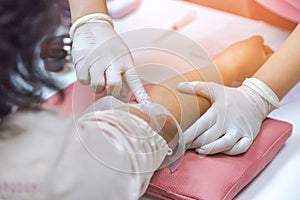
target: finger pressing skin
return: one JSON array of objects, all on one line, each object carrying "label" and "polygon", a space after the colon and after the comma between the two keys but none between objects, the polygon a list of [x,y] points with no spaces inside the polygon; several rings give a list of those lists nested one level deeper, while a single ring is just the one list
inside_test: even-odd
[{"label": "finger pressing skin", "polygon": [[92,90],[96,93],[102,93],[105,88],[105,79],[104,72],[101,66],[97,67],[95,66],[91,68],[90,67],[89,73],[90,71],[91,80],[90,78],[90,83],[92,87]]},{"label": "finger pressing skin", "polygon": [[238,141],[230,150],[222,152],[225,154],[230,155],[235,155],[243,153],[247,151],[251,145],[252,144],[252,140],[251,139],[247,137],[244,137]]},{"label": "finger pressing skin", "polygon": [[191,126],[184,132],[184,136],[185,142],[187,148],[197,148],[201,146],[202,146],[202,141],[199,137],[212,126],[216,123],[217,116],[215,112],[211,109],[210,109],[201,117]]}]

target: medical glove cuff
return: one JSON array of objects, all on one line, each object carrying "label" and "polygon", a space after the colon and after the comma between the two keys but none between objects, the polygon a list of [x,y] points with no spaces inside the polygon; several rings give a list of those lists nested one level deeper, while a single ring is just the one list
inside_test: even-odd
[{"label": "medical glove cuff", "polygon": [[78,19],[74,22],[70,28],[69,34],[72,41],[74,37],[74,34],[77,28],[87,23],[91,23],[98,22],[107,23],[111,25],[113,29],[113,22],[111,17],[103,13],[96,13],[92,14],[86,15]]},{"label": "medical glove cuff", "polygon": [[263,82],[256,78],[249,78],[245,80],[242,85],[243,86],[247,88],[257,97],[256,100],[259,105],[266,116],[272,111],[277,108],[279,108],[280,104],[279,100],[276,94]]}]

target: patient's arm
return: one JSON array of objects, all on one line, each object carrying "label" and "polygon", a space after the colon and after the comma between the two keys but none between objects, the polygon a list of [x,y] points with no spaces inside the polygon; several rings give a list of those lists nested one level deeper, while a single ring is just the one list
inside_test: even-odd
[{"label": "patient's arm", "polygon": [[[185,81],[202,81],[217,82],[229,86],[233,83],[237,86],[240,83],[246,78],[252,76],[257,70],[268,58],[273,52],[271,49],[263,44],[263,38],[256,36],[245,40],[235,43],[213,58],[213,62],[205,68],[188,72],[165,81],[149,89],[148,92],[152,102],[160,104],[169,110],[180,124],[183,131],[187,129],[192,124],[209,108],[210,103],[207,99],[194,95],[190,95],[179,92],[177,88],[178,83]],[[171,136],[170,139],[177,133],[174,128],[171,120],[166,123],[164,138],[168,141],[170,140],[166,137]],[[130,108],[129,112],[138,116],[148,122],[150,122],[150,118],[146,115],[136,109]],[[216,66],[218,70],[214,70]]]},{"label": "patient's arm", "polygon": [[[194,95],[190,95],[179,92],[177,88],[178,83],[185,81],[194,81],[221,82],[226,86],[230,86],[233,84],[238,87],[246,77],[251,77],[257,70],[268,58],[273,52],[269,47],[265,46],[262,37],[258,36],[255,36],[248,39],[235,43],[213,58],[213,63],[201,70],[195,70],[170,79],[163,82],[159,85],[153,87],[148,91],[151,101],[162,105],[170,111],[180,124],[183,131],[191,125],[209,108],[210,103],[207,99]],[[214,70],[216,66],[218,70]]]}]

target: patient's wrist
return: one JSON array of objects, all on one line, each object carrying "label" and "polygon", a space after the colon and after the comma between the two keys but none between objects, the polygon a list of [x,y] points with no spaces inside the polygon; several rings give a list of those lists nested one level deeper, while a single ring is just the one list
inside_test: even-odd
[{"label": "patient's wrist", "polygon": [[[223,82],[222,84],[226,86],[232,86],[232,83],[236,82],[237,76],[238,67],[235,64],[235,62],[231,61],[232,64],[228,65],[227,63],[230,61],[224,61],[224,58],[220,59],[217,55],[213,60],[213,62],[215,66],[220,74],[221,78],[222,78]],[[224,64],[225,62],[225,66]]]},{"label": "patient's wrist", "polygon": [[162,167],[169,166],[173,172],[178,166],[185,151],[185,146],[182,129],[178,123],[173,115],[165,108],[159,104],[147,103],[149,104],[127,104],[128,107],[133,107],[137,109],[132,109],[128,110],[130,114],[135,114],[133,115],[139,116],[145,119],[151,128],[157,133],[162,136],[163,139],[167,142],[169,149],[168,155],[165,159],[161,166]]},{"label": "patient's wrist", "polygon": [[[162,105],[150,103],[146,104],[127,104],[111,96],[106,96],[95,102],[85,110],[85,114],[101,111],[114,110],[118,113],[122,112],[124,117],[128,115],[127,119],[116,116],[115,122],[121,121],[123,125],[127,124],[129,131],[133,127],[146,129],[152,133],[150,137],[156,137],[157,139],[154,143],[158,142],[160,144],[150,144],[153,145],[162,145],[162,140],[168,148],[163,162],[160,167],[164,167],[169,166],[172,171],[175,170],[182,159],[181,159],[185,151],[185,147],[182,129],[172,114],[165,108]],[[151,141],[146,138],[149,144],[154,142]],[[131,130],[130,134],[135,134],[139,135],[139,133],[133,133]],[[127,128],[124,126],[124,130],[126,133]],[[142,127],[138,124],[143,124],[143,127]],[[160,142],[158,138],[162,139]],[[132,118],[134,120],[130,122]],[[136,123],[137,120],[140,123]]]},{"label": "patient's wrist", "polygon": [[123,107],[119,107],[116,109],[121,110],[127,112],[136,116],[142,119],[147,122],[152,129],[160,134],[167,143],[169,147],[169,148],[173,150],[178,144],[178,139],[179,141],[178,134],[178,129],[173,119],[169,116],[165,114],[161,114],[156,116],[157,120],[163,123],[161,128],[160,126],[158,131],[157,128],[158,130],[157,124],[158,126],[157,122],[153,122],[148,114],[145,113],[138,109],[131,106],[121,106]]}]

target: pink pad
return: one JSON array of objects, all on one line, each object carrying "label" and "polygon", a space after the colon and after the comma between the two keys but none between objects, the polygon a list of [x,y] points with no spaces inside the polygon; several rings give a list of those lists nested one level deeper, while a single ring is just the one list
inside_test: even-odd
[{"label": "pink pad", "polygon": [[171,174],[168,168],[163,168],[155,173],[147,190],[148,195],[162,199],[168,199],[189,200],[194,199],[217,200],[224,200],[231,199],[243,188],[262,171],[278,152],[290,136],[292,131],[292,125],[286,122],[270,119],[266,119],[263,123],[259,134],[250,149],[244,154],[236,156],[229,156],[221,154],[206,157],[200,156],[192,151],[187,152],[184,159],[175,172]]}]

